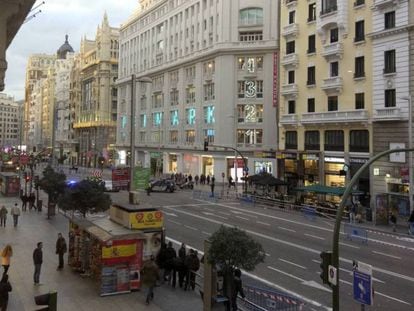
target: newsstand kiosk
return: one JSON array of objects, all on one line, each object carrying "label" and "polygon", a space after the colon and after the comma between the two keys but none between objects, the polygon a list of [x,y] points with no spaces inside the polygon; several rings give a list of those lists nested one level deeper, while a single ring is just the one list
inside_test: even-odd
[{"label": "newsstand kiosk", "polygon": [[143,263],[150,255],[158,255],[163,237],[163,215],[161,211],[147,206],[122,206],[114,204],[110,209],[110,216],[93,216],[85,218],[75,216],[70,218],[68,265],[74,270],[80,272],[82,276],[94,278],[100,282],[100,295],[102,296],[125,293],[140,289],[141,285],[140,271]]}]

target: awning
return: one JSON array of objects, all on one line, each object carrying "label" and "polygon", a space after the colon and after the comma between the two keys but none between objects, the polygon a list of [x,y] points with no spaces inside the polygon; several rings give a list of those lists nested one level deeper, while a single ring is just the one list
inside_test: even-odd
[{"label": "awning", "polygon": [[315,185],[311,185],[303,187],[296,188],[295,190],[299,191],[308,192],[312,192],[322,194],[329,194],[333,195],[342,196],[343,195],[345,191],[345,187],[333,187],[325,186],[317,184],[313,184]]}]

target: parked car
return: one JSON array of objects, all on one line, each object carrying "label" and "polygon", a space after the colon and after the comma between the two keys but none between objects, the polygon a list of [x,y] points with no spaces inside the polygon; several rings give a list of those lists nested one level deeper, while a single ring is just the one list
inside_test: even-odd
[{"label": "parked car", "polygon": [[158,191],[159,192],[174,192],[176,188],[175,182],[173,180],[169,179],[156,179],[158,180],[154,180],[150,181],[150,186],[149,190],[152,192]]},{"label": "parked car", "polygon": [[117,192],[120,190],[118,189],[113,187],[113,185],[112,180],[105,180],[104,179],[103,184],[104,182],[105,192]]}]

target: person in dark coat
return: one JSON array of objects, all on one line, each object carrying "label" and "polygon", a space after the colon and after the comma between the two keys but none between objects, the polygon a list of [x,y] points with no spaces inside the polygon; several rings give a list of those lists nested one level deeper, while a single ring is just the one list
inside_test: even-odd
[{"label": "person in dark coat", "polygon": [[182,259],[185,260],[186,254],[186,247],[184,243],[182,243],[180,248],[178,252],[179,259],[180,258]]},{"label": "person in dark coat", "polygon": [[190,287],[193,291],[195,288],[195,281],[196,273],[199,269],[200,265],[200,262],[198,258],[197,252],[192,249],[191,249],[185,260],[185,265],[187,269],[187,273],[185,283],[185,290],[189,289]]},{"label": "person in dark coat", "polygon": [[210,183],[210,178],[209,174],[206,178],[207,184],[208,186]]},{"label": "person in dark coat", "polygon": [[22,211],[26,211],[27,209],[27,205],[29,198],[27,195],[23,195],[21,196],[22,204]]},{"label": "person in dark coat", "polygon": [[241,271],[240,269],[236,269],[234,273],[234,277],[232,290],[231,299],[231,303],[232,311],[236,311],[238,310],[237,303],[237,297],[239,293],[243,299],[245,296],[243,289],[241,277]]},{"label": "person in dark coat", "polygon": [[12,287],[8,279],[8,274],[4,273],[0,282],[0,310],[2,311],[6,311],[7,309],[9,297],[9,292],[13,291],[12,290]]},{"label": "person in dark coat", "polygon": [[210,184],[211,190],[211,197],[214,197],[215,179],[214,175],[213,177],[212,175],[211,182],[211,186]]},{"label": "person in dark coat", "polygon": [[37,248],[34,250],[33,255],[33,260],[35,269],[34,270],[34,283],[35,285],[39,285],[40,284],[39,281],[41,269],[41,266],[43,262],[43,254],[42,250],[43,244],[42,242],[38,242],[37,244]]},{"label": "person in dark coat", "polygon": [[58,254],[59,258],[59,264],[57,268],[57,270],[59,270],[63,269],[64,265],[64,255],[67,251],[67,247],[66,242],[63,236],[62,237],[62,233],[58,233],[58,238],[56,242],[56,254]]},{"label": "person in dark coat", "polygon": [[174,283],[175,285],[176,273],[174,265],[174,260],[177,256],[176,251],[173,247],[172,243],[170,240],[166,249],[165,269],[164,274],[164,280],[168,281],[170,284],[171,280],[173,285]]},{"label": "person in dark coat", "polygon": [[156,284],[156,282],[159,278],[159,269],[156,263],[155,262],[154,257],[155,256],[151,255],[150,260],[144,263],[144,264],[141,271],[142,277],[142,281],[143,287],[147,288],[146,293],[146,304],[148,305],[150,301],[154,299],[154,288]]},{"label": "person in dark coat", "polygon": [[31,209],[34,208],[34,206],[36,198],[34,193],[32,192],[28,198],[27,198],[29,205],[29,210],[33,210]]}]

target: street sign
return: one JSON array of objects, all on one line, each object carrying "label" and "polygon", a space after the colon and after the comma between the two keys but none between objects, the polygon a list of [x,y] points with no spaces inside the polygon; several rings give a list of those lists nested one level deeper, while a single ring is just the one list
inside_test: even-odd
[{"label": "street sign", "polygon": [[372,266],[370,265],[359,262],[355,263],[354,262],[353,283],[353,292],[355,300],[362,304],[368,305],[372,305],[373,301],[372,277]]},{"label": "street sign", "polygon": [[329,264],[328,273],[328,277],[329,283],[336,286],[337,284],[337,270],[334,266],[330,265]]}]

